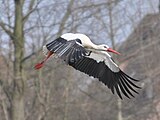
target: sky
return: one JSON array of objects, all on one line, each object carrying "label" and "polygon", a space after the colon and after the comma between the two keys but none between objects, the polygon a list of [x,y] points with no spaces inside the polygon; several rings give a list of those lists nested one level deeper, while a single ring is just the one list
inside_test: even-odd
[{"label": "sky", "polygon": [[[127,39],[127,38],[134,29],[139,22],[146,14],[153,13],[157,13],[158,11],[158,1],[160,0],[121,0],[121,2],[117,5],[113,11],[113,20],[114,28],[117,29],[118,27],[118,31],[115,31],[115,37],[116,43],[122,42],[123,41]],[[82,33],[86,33],[86,34],[91,36],[89,36],[96,44],[105,43],[111,45],[111,43],[109,39],[108,33],[106,32],[108,28],[104,28],[104,26],[93,17],[92,16],[90,20],[89,18],[87,22],[86,19],[78,29],[77,31]],[[1,42],[6,43],[9,39],[4,33],[3,35],[3,31],[0,30],[0,34]],[[6,8],[6,6],[0,6],[0,11],[4,11],[7,9],[9,9],[13,11],[14,6],[13,3],[7,3],[10,4],[10,8]],[[107,27],[108,23],[109,25],[109,20],[107,14],[109,14],[104,12],[104,15],[107,17],[103,17],[103,20]],[[1,20],[5,21],[6,12],[0,12],[3,14],[0,14],[0,22]],[[52,10],[51,9],[51,14],[55,14],[55,15],[60,17],[62,16],[64,12],[56,13]],[[64,8],[65,10],[65,3],[63,7],[58,6],[55,7],[55,9],[63,10],[61,9]],[[39,35],[40,30],[36,31],[35,31],[34,35]],[[89,31],[89,29],[96,29],[94,28],[98,29],[98,32],[93,30],[94,31]],[[88,24],[92,19],[94,21],[90,27],[90,24]],[[31,38],[26,36],[25,37],[29,42]],[[34,19],[33,19],[28,23],[31,25],[33,20],[35,23]],[[49,18],[50,17],[46,15],[46,20],[51,18]],[[56,26],[55,26],[53,31],[54,33],[56,30]],[[51,29],[44,29],[44,32],[48,32],[46,31]],[[40,7],[41,7],[46,4],[44,3],[39,6]],[[14,13],[12,12],[11,11],[10,15],[13,16]],[[0,1],[0,4],[3,4],[4,1]],[[45,12],[48,10],[50,10],[50,7],[47,8]],[[2,47],[6,48],[5,44],[2,45]],[[94,2],[99,1],[100,0],[94,0]],[[33,16],[31,18],[35,18],[34,13]],[[12,17],[11,20],[12,21],[13,21],[14,17]],[[50,19],[52,19],[54,20],[54,16]],[[52,1],[52,4],[54,4],[54,1]],[[12,22],[12,25],[13,25],[14,22]],[[61,5],[64,3],[60,3]],[[100,1],[103,2],[103,1],[104,0]],[[58,20],[59,19],[55,20],[58,21]],[[45,3],[48,4],[47,2]],[[53,23],[48,23],[51,24]]]}]

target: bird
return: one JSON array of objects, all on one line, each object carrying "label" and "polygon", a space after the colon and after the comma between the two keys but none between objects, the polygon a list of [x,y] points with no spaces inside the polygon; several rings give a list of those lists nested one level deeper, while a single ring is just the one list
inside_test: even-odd
[{"label": "bird", "polygon": [[141,89],[141,87],[134,83],[141,81],[131,77],[122,71],[119,67],[114,61],[109,53],[110,52],[119,55],[121,54],[115,50],[114,50],[107,45],[105,44],[97,45],[93,43],[87,35],[80,33],[66,33],[64,34],[63,34],[59,37],[43,46],[43,50],[46,57],[43,61],[39,63],[34,66],[35,69],[39,69],[43,67],[45,63],[51,56],[55,54],[56,55],[61,59],[68,65],[73,67],[73,68],[91,76],[98,79],[100,81],[106,86],[110,89],[113,94],[117,93],[120,99],[123,99],[123,95],[130,99],[136,96],[132,93],[136,93],[138,94],[140,93],[136,90]]}]

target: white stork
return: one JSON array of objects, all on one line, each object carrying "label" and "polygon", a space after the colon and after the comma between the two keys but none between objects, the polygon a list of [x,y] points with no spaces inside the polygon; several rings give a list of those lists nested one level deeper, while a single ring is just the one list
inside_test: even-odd
[{"label": "white stork", "polygon": [[141,88],[132,82],[134,81],[136,82],[140,80],[137,80],[129,76],[122,71],[121,70],[116,64],[108,53],[109,52],[115,53],[116,54],[120,54],[120,53],[110,48],[106,45],[102,44],[103,45],[96,45],[93,43],[91,41],[86,35],[78,33],[74,34],[75,33],[67,33],[54,40],[44,46],[43,50],[47,49],[46,56],[46,57],[42,62],[37,64],[34,69],[40,69],[51,55],[53,54],[57,54],[58,56],[59,57],[65,61],[65,63],[71,66],[77,70],[78,70],[96,78],[97,78],[109,88],[112,91],[113,95],[115,91],[117,92],[118,96],[122,99],[121,91],[126,97],[130,98],[130,96],[134,97],[134,96],[131,91],[138,93],[133,87],[137,88]]}]

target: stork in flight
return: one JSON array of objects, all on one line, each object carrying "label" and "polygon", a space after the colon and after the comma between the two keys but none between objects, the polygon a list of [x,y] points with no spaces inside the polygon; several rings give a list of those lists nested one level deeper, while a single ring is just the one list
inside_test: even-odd
[{"label": "stork in flight", "polygon": [[120,53],[110,48],[106,45],[102,44],[103,45],[96,45],[93,43],[91,41],[86,35],[78,33],[74,34],[75,33],[67,33],[65,34],[45,45],[43,48],[44,50],[47,49],[46,53],[46,57],[42,62],[35,65],[35,69],[40,69],[48,59],[51,55],[55,54],[60,58],[65,61],[65,63],[71,66],[77,70],[78,70],[96,78],[97,78],[103,83],[111,90],[113,94],[116,92],[121,99],[122,99],[122,97],[121,93],[123,93],[126,97],[130,98],[131,96],[134,97],[133,93],[131,92],[139,93],[134,89],[141,88],[134,83],[139,81],[129,76],[122,71],[121,70],[108,53],[109,52],[111,52],[119,55]]}]

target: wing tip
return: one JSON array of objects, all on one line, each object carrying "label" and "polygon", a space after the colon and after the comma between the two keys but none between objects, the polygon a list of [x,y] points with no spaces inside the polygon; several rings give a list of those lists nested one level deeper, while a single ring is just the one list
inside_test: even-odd
[{"label": "wing tip", "polygon": [[[130,81],[133,80],[133,81],[138,82],[140,81],[138,80],[135,81],[135,78],[134,80],[132,79],[131,78],[131,77],[127,75],[122,71],[120,71],[117,75],[116,73],[117,78],[116,76],[117,80],[116,78],[117,84],[116,82],[117,85],[115,87],[118,85],[119,87],[118,88],[119,90],[123,95],[124,96],[129,99],[134,98],[136,97],[134,96],[136,95],[132,94],[131,90],[132,91],[137,94],[138,94],[140,93],[136,91],[138,90],[136,90],[131,87],[134,87],[138,89],[142,89],[142,87],[136,85],[136,84]],[[121,98],[123,97],[118,94],[120,93],[117,93],[120,98]]]},{"label": "wing tip", "polygon": [[142,81],[140,79],[136,79],[131,77],[121,70],[120,69],[120,73],[126,76],[132,80],[138,82]]}]

